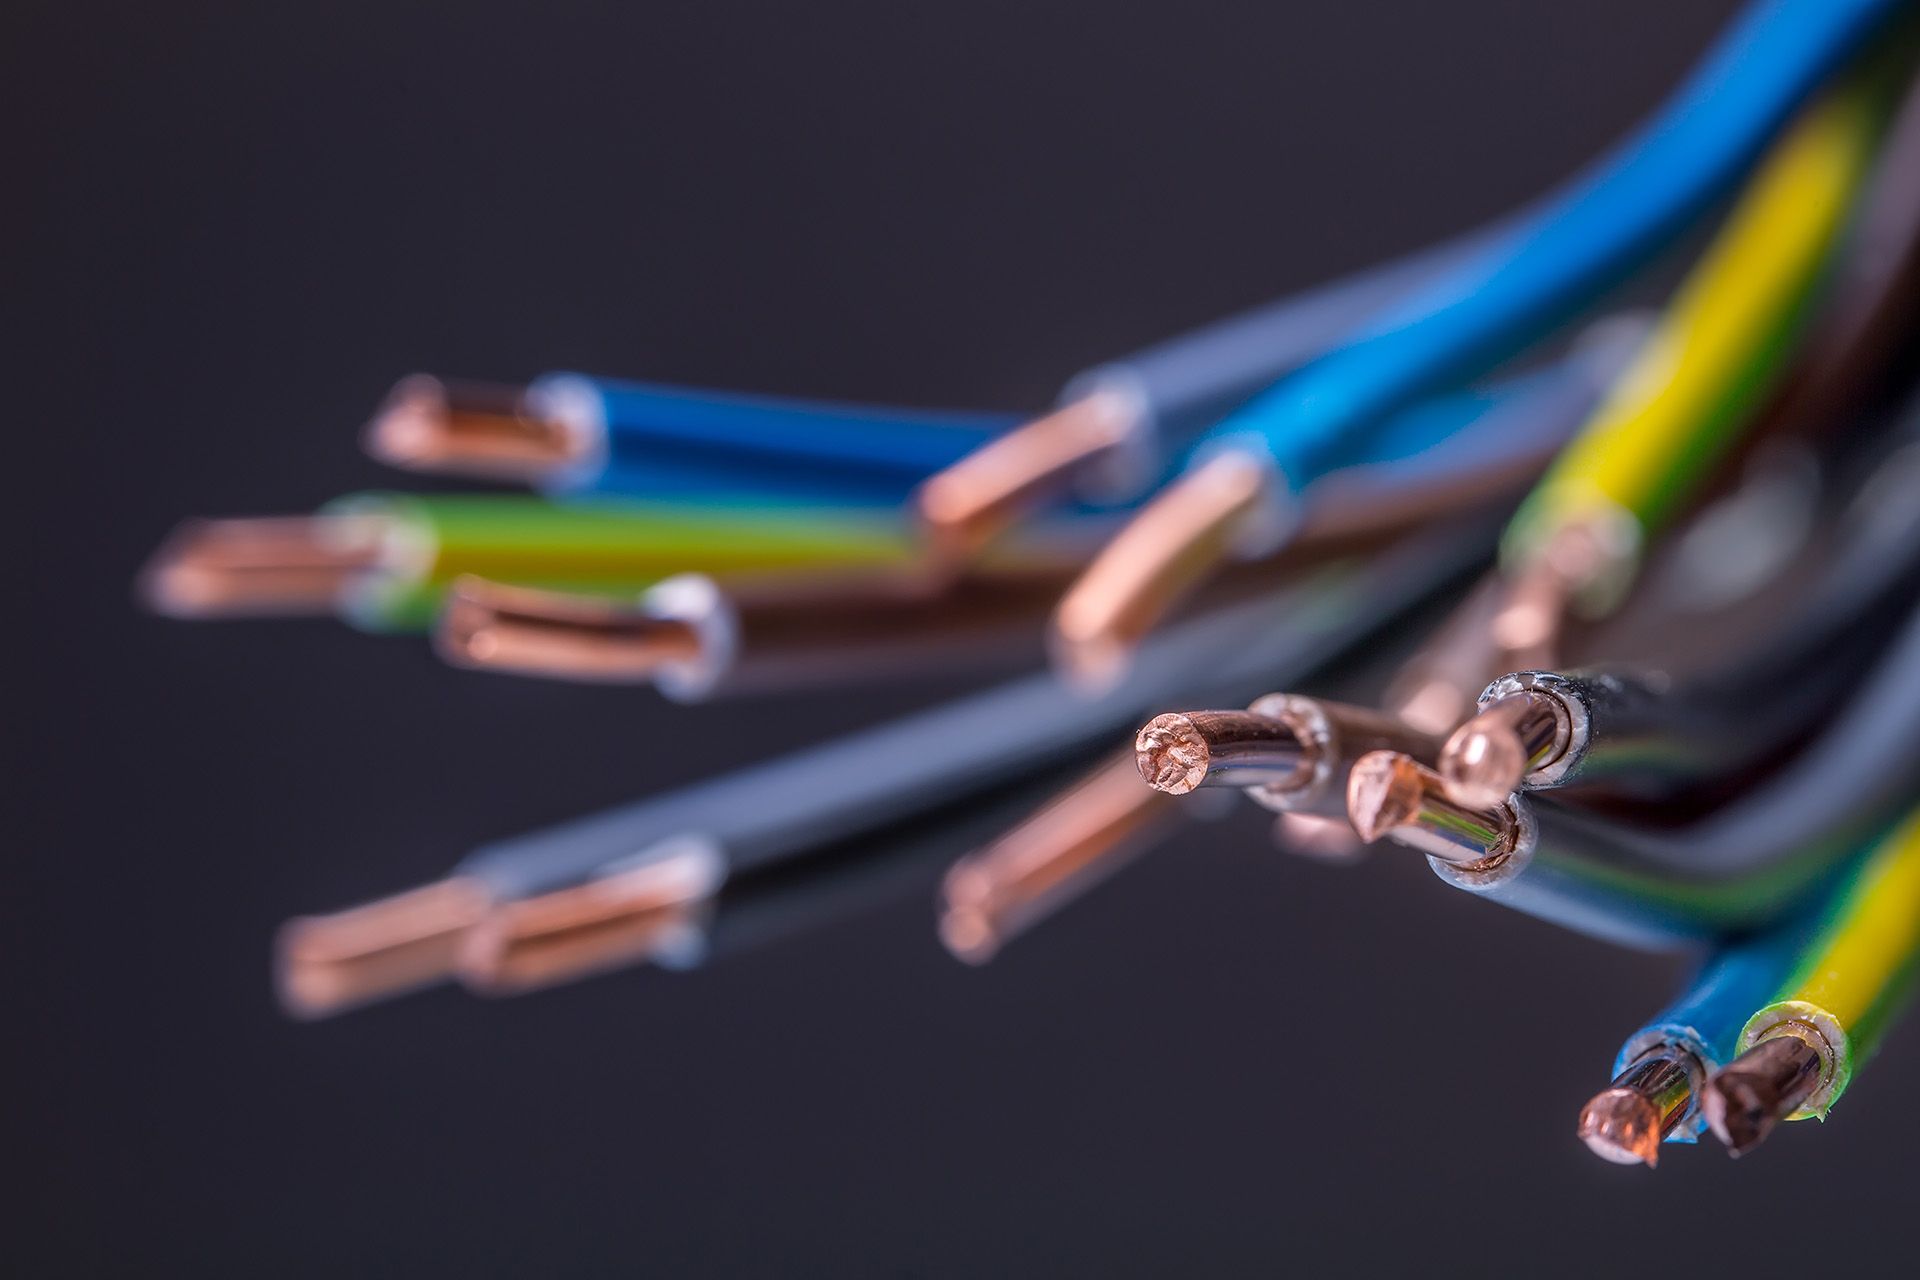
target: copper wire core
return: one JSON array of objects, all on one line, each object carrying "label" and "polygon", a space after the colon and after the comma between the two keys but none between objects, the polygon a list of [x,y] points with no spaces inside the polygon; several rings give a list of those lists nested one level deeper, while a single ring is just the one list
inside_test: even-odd
[{"label": "copper wire core", "polygon": [[328,613],[349,581],[378,564],[386,522],[378,517],[325,515],[188,521],[178,526],[151,558],[141,575],[141,592],[152,609],[173,617],[218,617]]},{"label": "copper wire core", "polygon": [[1657,1166],[1660,1146],[1690,1111],[1698,1066],[1685,1051],[1656,1051],[1629,1065],[1609,1088],[1590,1100],[1580,1114],[1576,1135],[1597,1155],[1613,1163]]},{"label": "copper wire core", "polygon": [[479,475],[496,478],[535,479],[577,460],[584,454],[583,442],[563,424],[537,416],[528,410],[523,387],[446,381],[422,373],[404,379],[395,386],[365,430],[365,449],[382,462],[406,469]]},{"label": "copper wire core", "polygon": [[447,661],[464,667],[587,681],[616,682],[649,680],[666,664],[698,660],[702,645],[696,629],[684,621],[652,617],[627,604],[576,594],[502,585],[468,575],[454,582],[434,633],[436,648]]},{"label": "copper wire core", "polygon": [[1572,724],[1559,699],[1546,692],[1532,690],[1499,698],[1450,735],[1441,752],[1437,766],[1451,796],[1462,804],[1487,809],[1499,804],[1520,787],[1529,773],[1553,763],[1568,749]]},{"label": "copper wire core", "polygon": [[927,535],[931,556],[948,567],[966,563],[1043,499],[1063,489],[1078,473],[1125,443],[1137,424],[1124,400],[1098,393],[1077,399],[998,438],[923,482],[912,502]]},{"label": "copper wire core", "polygon": [[1790,1030],[1761,1042],[1718,1072],[1706,1086],[1701,1105],[1708,1125],[1733,1156],[1743,1155],[1758,1147],[1781,1121],[1794,1113],[1819,1085],[1827,1063],[1813,1043]]},{"label": "copper wire core", "polygon": [[707,887],[670,862],[641,866],[577,886],[498,907],[466,937],[458,957],[458,973],[465,986],[489,994],[518,994],[649,961],[667,941],[695,923],[708,895]]},{"label": "copper wire core", "polygon": [[1489,863],[1512,851],[1518,825],[1510,809],[1479,810],[1458,804],[1447,795],[1441,777],[1405,754],[1377,750],[1360,758],[1349,773],[1347,797],[1349,820],[1361,838],[1371,843],[1385,836],[1443,861],[1469,867]]},{"label": "copper wire core", "polygon": [[454,878],[332,915],[294,919],[282,927],[277,944],[279,993],[285,1009],[297,1016],[315,1019],[452,976],[462,936],[483,918],[490,906],[488,893],[475,881]]},{"label": "copper wire core", "polygon": [[1449,734],[1473,713],[1478,695],[1492,677],[1500,673],[1496,654],[1487,634],[1505,599],[1506,585],[1496,573],[1485,576],[1464,601],[1397,674],[1385,698],[1386,707],[1415,729],[1437,735]]},{"label": "copper wire core", "polygon": [[1175,817],[1175,803],[1164,793],[1141,787],[1132,755],[1113,759],[987,847],[956,862],[944,879],[939,933],[946,948],[969,964],[986,963],[1010,940],[1118,868]]},{"label": "copper wire core", "polygon": [[1200,584],[1228,554],[1245,521],[1257,512],[1266,495],[1271,472],[1261,461],[1241,453],[1224,453],[1175,481],[1134,517],[1100,552],[1064,596],[1054,614],[1051,635],[1056,663],[1066,675],[1093,686],[1109,683],[1123,671],[1135,647],[1189,590]]},{"label": "copper wire core", "polygon": [[1138,774],[1155,790],[1182,796],[1201,786],[1249,786],[1285,783],[1298,777],[1306,769],[1305,748],[1295,731],[1283,721],[1246,711],[1196,711],[1158,715],[1137,733],[1135,747]]}]

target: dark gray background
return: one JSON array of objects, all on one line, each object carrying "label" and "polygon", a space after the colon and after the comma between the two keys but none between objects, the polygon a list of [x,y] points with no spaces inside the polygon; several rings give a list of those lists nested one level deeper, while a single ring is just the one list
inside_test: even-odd
[{"label": "dark gray background", "polygon": [[282,1020],[266,965],[275,923],[433,877],[470,845],[779,750],[925,697],[912,689],[683,711],[641,692],[565,689],[446,671],[416,641],[364,639],[332,624],[179,626],[134,612],[127,587],[140,559],[178,515],[295,509],[390,477],[355,453],[356,426],[392,377],[415,368],[514,378],[555,366],[793,393],[1035,408],[1079,365],[1473,223],[1563,174],[1652,105],[1734,6],[1649,0],[1448,3],[454,4],[12,4],[3,25],[13,469],[7,796],[0,1161],[13,1179],[5,1252],[27,1274],[1333,1274],[1401,1271],[1542,1274],[1867,1268],[1908,1236],[1920,1119],[1906,1089],[1920,1041],[1907,1027],[1828,1126],[1794,1125],[1747,1163],[1680,1151],[1656,1174],[1599,1165],[1570,1136],[1575,1110],[1676,973],[1448,893],[1405,857],[1337,873],[1270,853],[1252,823],[1191,834],[977,973],[949,961],[931,935],[930,888],[850,923],[689,977],[629,972],[535,998],[488,1002],[445,991],[315,1026]]}]

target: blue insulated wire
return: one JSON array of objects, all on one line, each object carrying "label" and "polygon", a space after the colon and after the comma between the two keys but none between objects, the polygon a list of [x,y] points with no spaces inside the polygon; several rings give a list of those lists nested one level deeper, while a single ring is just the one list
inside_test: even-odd
[{"label": "blue insulated wire", "polygon": [[1387,414],[1441,385],[1474,378],[1591,302],[1596,295],[1636,269],[1736,183],[1789,116],[1898,5],[1898,0],[1764,0],[1752,5],[1657,116],[1626,142],[1539,206],[1495,246],[1372,322],[1356,338],[1298,371],[1208,433],[1199,447],[1210,452],[1225,442],[1265,452],[1294,491],[1333,465]]}]

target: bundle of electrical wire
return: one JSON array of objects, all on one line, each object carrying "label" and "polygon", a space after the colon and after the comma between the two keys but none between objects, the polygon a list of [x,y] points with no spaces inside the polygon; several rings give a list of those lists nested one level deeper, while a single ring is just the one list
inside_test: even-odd
[{"label": "bundle of electrical wire", "polygon": [[[179,617],[334,612],[371,631],[428,631],[448,661],[506,675],[650,685],[683,702],[977,667],[1000,681],[941,705],[712,780],[474,850],[438,882],[284,928],[278,959],[288,1009],[313,1017],[451,978],[486,993],[522,992],[641,962],[686,969],[914,888],[953,830],[978,844],[941,879],[939,935],[957,957],[978,964],[1158,841],[1204,839],[1184,819],[1237,791],[1274,813],[1277,848],[1346,859],[1379,842],[1420,852],[1443,884],[1620,946],[1698,951],[1699,977],[1627,1041],[1577,1131],[1603,1157],[1643,1163],[1710,1130],[1738,1155],[1786,1120],[1829,1113],[1897,1014],[1920,953],[1920,395],[1901,380],[1920,284],[1920,41],[1892,0],[1760,0],[1644,128],[1565,186],[1491,227],[1088,370],[1041,416],[820,403],[554,373],[519,388],[408,377],[365,433],[374,456],[402,467],[529,484],[540,493],[351,495],[304,516],[189,522],[168,539],[143,577],[148,600]],[[1655,316],[1609,309],[1623,289],[1667,297]],[[1676,286],[1660,263],[1692,253]]]}]

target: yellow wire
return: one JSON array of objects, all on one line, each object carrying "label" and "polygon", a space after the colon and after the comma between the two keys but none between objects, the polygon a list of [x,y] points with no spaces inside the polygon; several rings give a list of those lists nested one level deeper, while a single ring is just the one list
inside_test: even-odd
[{"label": "yellow wire", "polygon": [[1800,1114],[1822,1114],[1843,1091],[1855,1061],[1871,1051],[1892,1010],[1893,998],[1920,957],[1920,809],[1916,809],[1870,855],[1781,998],[1756,1013],[1743,1030],[1742,1049],[1749,1047],[1782,1022],[1800,1022],[1818,1029],[1836,1051],[1836,1079],[1817,1109]]},{"label": "yellow wire", "polygon": [[1509,533],[1508,552],[1523,558],[1572,522],[1628,516],[1641,533],[1660,520],[1741,426],[1766,389],[1792,334],[1801,303],[1814,283],[1868,169],[1881,119],[1879,76],[1855,75],[1802,115],[1761,165],[1716,238],[1676,294],[1654,332],[1588,422],[1536,488]]}]

